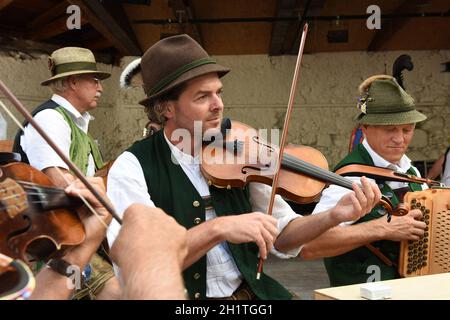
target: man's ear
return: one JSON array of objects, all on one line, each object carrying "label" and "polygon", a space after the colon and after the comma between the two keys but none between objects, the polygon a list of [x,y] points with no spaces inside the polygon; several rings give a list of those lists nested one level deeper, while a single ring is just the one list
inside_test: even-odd
[{"label": "man's ear", "polygon": [[69,88],[73,90],[75,87],[77,82],[77,78],[74,76],[69,76],[67,79],[67,83],[69,87]]},{"label": "man's ear", "polygon": [[170,119],[174,117],[175,113],[175,106],[174,101],[168,101],[164,102],[164,110],[163,114],[166,119]]}]

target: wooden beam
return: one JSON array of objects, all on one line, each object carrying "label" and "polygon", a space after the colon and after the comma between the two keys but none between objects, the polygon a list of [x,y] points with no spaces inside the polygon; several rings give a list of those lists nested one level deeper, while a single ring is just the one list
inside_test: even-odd
[{"label": "wooden beam", "polygon": [[192,6],[192,0],[169,0],[169,5],[172,9],[175,19],[180,22],[180,26],[183,33],[188,33],[186,26],[189,24],[190,27],[191,25],[193,38],[202,46],[204,45],[203,40],[202,34],[200,28],[195,24],[186,22],[190,20],[195,20],[195,12]]},{"label": "wooden beam", "polygon": [[[383,45],[391,39],[397,31],[401,29],[411,18],[404,18],[402,19],[392,19],[389,25],[386,25],[386,21],[382,21],[381,29],[377,30],[368,47],[366,51],[376,51],[381,49]],[[417,12],[418,6],[419,4],[423,5],[429,3],[429,1],[419,0],[404,0],[395,10],[392,14],[402,14],[406,12],[410,13]]]},{"label": "wooden beam", "polygon": [[[35,41],[41,40],[48,39],[53,37],[64,33],[68,31],[67,26],[67,20],[68,16],[63,16],[55,20],[50,23],[46,24],[39,28],[32,29],[28,33],[28,38],[32,40],[37,40]],[[85,25],[88,22],[81,16],[81,26]]]},{"label": "wooden beam", "polygon": [[0,0],[0,11],[12,3],[15,0]]},{"label": "wooden beam", "polygon": [[[271,40],[269,51],[270,56],[278,55],[282,55],[290,51],[286,46],[286,42],[290,43],[293,41],[286,41],[289,36],[289,30],[296,29],[298,28],[292,28],[299,22],[287,21],[278,21],[273,23],[272,27]],[[298,15],[299,4],[299,0],[277,0],[277,10],[276,17],[293,17]]]},{"label": "wooden beam", "polygon": [[32,21],[27,24],[27,29],[33,29],[46,24],[66,14],[66,10],[69,5],[66,1],[62,1],[56,5],[52,8],[46,11],[32,20]]},{"label": "wooden beam", "polygon": [[[326,0],[303,0],[303,8],[299,23],[298,28],[295,34],[295,38],[291,46],[290,53],[294,55],[298,54],[299,47],[302,34],[303,24],[306,22],[305,19],[308,16],[319,16],[322,10],[325,6]],[[309,27],[311,33],[313,26],[311,23]]]},{"label": "wooden beam", "polygon": [[117,22],[106,9],[103,4],[96,0],[68,0],[69,3],[79,6],[82,12],[82,14],[94,28],[114,45],[114,47],[118,49],[121,54],[128,55],[139,56],[142,54],[142,50],[136,41],[133,41],[127,33]]},{"label": "wooden beam", "polygon": [[271,38],[271,42],[269,51],[269,55],[297,54],[298,52],[304,19],[308,15],[319,15],[325,4],[325,0],[278,0],[276,17],[297,17],[297,21],[278,21],[273,23]]},{"label": "wooden beam", "polygon": [[103,37],[101,38],[93,39],[85,43],[85,45],[86,47],[91,49],[92,50],[102,50],[108,48],[113,47],[112,43],[107,39]]},{"label": "wooden beam", "polygon": [[[62,47],[61,45],[57,45],[46,43],[34,41],[16,37],[4,36],[4,33],[2,31],[0,38],[0,50],[5,51],[17,51],[24,52],[29,54],[38,53],[44,53],[50,55],[54,51]],[[116,60],[112,54],[108,54],[100,53],[93,51],[97,62],[108,64],[113,64]]]},{"label": "wooden beam", "polygon": [[110,13],[112,17],[119,25],[129,37],[132,42],[136,44],[140,49],[140,45],[132,27],[128,17],[120,2],[124,1],[104,1],[104,6],[106,10]]}]

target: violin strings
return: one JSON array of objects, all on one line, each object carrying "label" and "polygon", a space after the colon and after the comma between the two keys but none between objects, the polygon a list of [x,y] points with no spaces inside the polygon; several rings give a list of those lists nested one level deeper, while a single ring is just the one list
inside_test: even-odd
[{"label": "violin strings", "polygon": [[29,188],[29,189],[44,190],[48,193],[65,193],[64,189],[58,188],[43,186],[34,183],[30,183],[26,181],[17,180],[18,183],[25,187]]},{"label": "violin strings", "polygon": [[17,195],[14,194],[6,197],[2,197],[1,200],[5,200],[13,198],[15,198]]},{"label": "violin strings", "polygon": [[351,185],[352,183],[351,181],[340,176],[334,173],[321,168],[303,161],[297,158],[287,154],[282,157],[286,159],[286,163],[293,165],[298,168],[308,170],[307,174],[310,172],[317,175],[315,176],[319,178],[324,178],[340,186],[347,188],[352,189]]},{"label": "violin strings", "polygon": [[[303,172],[306,175],[313,174],[313,177],[322,179],[328,181],[345,188],[352,189],[352,181],[349,180],[332,172],[306,162],[291,155],[284,152],[283,157],[283,163],[289,165],[298,170]],[[249,142],[237,141],[236,148],[238,152],[242,152],[244,147],[249,146]]]}]

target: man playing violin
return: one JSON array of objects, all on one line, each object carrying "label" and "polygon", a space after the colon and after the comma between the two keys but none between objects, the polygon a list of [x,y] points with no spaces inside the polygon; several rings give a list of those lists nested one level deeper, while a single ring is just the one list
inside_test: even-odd
[{"label": "man playing violin", "polygon": [[[208,55],[202,47],[187,35],[180,35],[161,40],[146,51],[140,65],[147,98],[139,103],[145,106],[149,120],[162,124],[162,130],[136,143],[118,157],[108,175],[108,194],[120,215],[131,204],[137,203],[161,208],[187,229],[188,254],[184,264],[184,282],[191,299],[217,298],[222,299],[289,299],[292,295],[274,280],[263,273],[260,279],[256,280],[258,253],[265,260],[270,251],[282,258],[295,257],[303,244],[343,221],[358,219],[369,211],[381,199],[377,186],[361,178],[364,192],[354,183],[354,191],[346,195],[333,207],[318,215],[303,217],[296,214],[280,196],[276,197],[272,216],[261,213],[267,211],[271,187],[257,183],[251,183],[245,188],[219,188],[208,185],[200,170],[199,155],[196,150],[201,149],[202,137],[195,139],[196,123],[201,125],[201,136],[208,130],[220,130],[224,107],[221,96],[222,90],[221,78],[230,70],[218,64]],[[119,226],[113,222],[108,232],[108,238],[112,242]],[[180,135],[187,132],[184,143],[180,145]]]},{"label": "man playing violin", "polygon": [[[419,210],[412,210],[405,216],[394,216],[389,224],[386,218],[386,210],[377,205],[370,213],[356,221],[349,221],[329,230],[304,246],[301,252],[302,258],[311,259],[325,257],[324,261],[330,281],[331,286],[339,286],[366,282],[379,275],[378,280],[399,278],[396,265],[399,257],[400,240],[417,240],[423,235],[426,224],[418,220],[422,215]],[[411,165],[411,161],[405,154],[413,136],[416,123],[426,120],[426,116],[416,110],[413,98],[405,92],[393,77],[382,75],[368,78],[359,86],[360,96],[358,107],[360,111],[359,119],[365,139],[336,166],[335,170],[350,164],[361,164],[386,168],[420,177],[419,171]],[[377,179],[377,183],[384,196],[389,198],[394,206],[400,203],[405,192],[422,190],[423,185],[415,183],[394,182]],[[339,199],[349,192],[345,189],[334,184],[324,190],[321,198],[313,213],[315,214],[328,209],[335,205]],[[373,253],[378,249],[382,255]]]}]

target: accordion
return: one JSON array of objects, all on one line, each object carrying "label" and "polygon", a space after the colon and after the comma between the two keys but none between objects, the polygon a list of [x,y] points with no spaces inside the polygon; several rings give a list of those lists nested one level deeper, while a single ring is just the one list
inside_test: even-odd
[{"label": "accordion", "polygon": [[414,192],[407,192],[404,198],[404,202],[410,205],[411,209],[421,209],[423,216],[422,220],[427,224],[423,237],[416,241],[402,241],[400,246],[399,267],[399,274],[403,277],[407,277],[450,272],[450,189],[440,188]]}]

